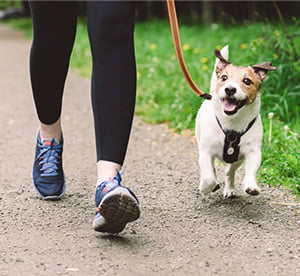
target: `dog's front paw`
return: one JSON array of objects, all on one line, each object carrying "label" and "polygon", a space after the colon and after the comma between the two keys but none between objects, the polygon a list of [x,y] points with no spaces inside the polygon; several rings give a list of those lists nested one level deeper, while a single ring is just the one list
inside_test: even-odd
[{"label": "dog's front paw", "polygon": [[225,187],[224,192],[223,194],[225,199],[229,198],[233,198],[236,197],[236,193],[234,189],[226,189]]},{"label": "dog's front paw", "polygon": [[206,195],[212,192],[214,192],[218,190],[219,188],[220,190],[220,184],[216,182],[210,183],[211,184],[206,184],[201,182],[199,186],[199,189],[202,194]]},{"label": "dog's front paw", "polygon": [[259,187],[257,186],[248,186],[247,188],[246,186],[244,191],[250,195],[254,196],[258,195],[261,191]]}]

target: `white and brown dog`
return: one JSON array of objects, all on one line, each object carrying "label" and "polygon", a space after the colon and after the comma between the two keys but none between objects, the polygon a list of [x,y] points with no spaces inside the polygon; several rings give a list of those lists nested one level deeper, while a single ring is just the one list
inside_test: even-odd
[{"label": "white and brown dog", "polygon": [[260,98],[259,91],[268,71],[277,69],[267,62],[261,64],[245,67],[235,66],[228,61],[228,47],[226,46],[221,51],[215,50],[215,54],[217,58],[211,82],[211,93],[212,97],[211,101],[204,101],[198,112],[196,120],[196,134],[199,152],[199,162],[201,173],[199,190],[203,193],[207,194],[220,188],[215,172],[214,163],[215,157],[229,164],[225,174],[225,182],[224,197],[227,198],[235,196],[234,178],[236,170],[245,159],[245,176],[243,182],[243,187],[244,191],[251,195],[257,195],[261,192],[256,182],[256,174],[260,166],[261,161],[262,125],[259,113],[260,109]]}]

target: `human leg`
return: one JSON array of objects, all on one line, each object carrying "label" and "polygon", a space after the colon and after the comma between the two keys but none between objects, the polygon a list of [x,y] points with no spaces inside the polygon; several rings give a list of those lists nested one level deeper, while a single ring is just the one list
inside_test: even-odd
[{"label": "human leg", "polygon": [[93,59],[92,90],[92,103],[93,107],[97,153],[97,172],[98,176],[96,194],[96,218],[93,225],[95,230],[105,232],[119,232],[125,227],[126,223],[139,218],[138,200],[130,190],[120,185],[121,177],[119,173],[124,161],[131,129],[134,110],[136,90],[136,73],[133,38],[135,7],[135,3],[122,1],[118,2],[88,1],[88,27]]},{"label": "human leg", "polygon": [[97,161],[103,160],[108,161],[122,165],[124,160],[131,128],[135,102],[136,88],[136,74],[134,50],[133,37],[135,6],[134,2],[118,1],[90,1],[88,4],[88,24],[93,60],[92,89],[92,101],[94,116],[97,153]]},{"label": "human leg", "polygon": [[[58,137],[57,132],[59,132],[60,126],[59,120],[61,112],[61,106],[64,86],[69,64],[69,60],[73,45],[76,31],[76,2],[70,1],[30,1],[30,7],[32,15],[33,29],[34,34],[30,56],[30,72],[33,95],[38,117],[41,123],[48,126],[48,130],[45,130],[45,135],[52,133]],[[44,128],[41,124],[41,135],[44,136]]]},{"label": "human leg", "polygon": [[42,198],[49,199],[57,199],[63,195],[65,188],[65,184],[64,175],[62,167],[62,145],[63,141],[60,120],[62,99],[64,86],[69,64],[69,60],[74,41],[76,29],[76,2],[66,1],[30,1],[30,6],[32,17],[34,38],[32,44],[30,58],[30,72],[33,95],[40,124],[37,140],[36,154],[33,172],[33,179],[34,185],[38,193]]}]

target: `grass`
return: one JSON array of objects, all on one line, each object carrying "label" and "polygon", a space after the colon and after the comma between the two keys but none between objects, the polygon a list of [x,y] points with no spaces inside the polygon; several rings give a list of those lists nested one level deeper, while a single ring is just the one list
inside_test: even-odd
[{"label": "grass", "polygon": [[[300,43],[299,20],[292,18],[292,23],[283,27],[281,24],[259,23],[244,25],[223,26],[219,24],[208,26],[199,25],[189,26],[181,25],[180,29],[185,59],[192,77],[201,89],[208,92],[211,73],[215,59],[212,51],[216,48],[220,48],[228,44],[230,48],[230,59],[234,64],[243,65],[256,64],[266,61],[271,61],[278,69],[274,72],[269,72],[269,77],[265,80],[261,94],[262,102],[262,107],[261,111],[265,133],[263,144],[263,160],[259,175],[259,181],[277,186],[284,186],[300,196],[300,179],[299,175],[300,161],[299,139],[300,123],[300,85],[299,81],[300,69],[299,55]],[[138,84],[136,114],[140,114],[147,123],[166,123],[172,128],[179,132],[194,129],[194,120],[202,99],[194,95],[181,74],[175,55],[168,22],[158,20],[149,22],[136,24],[135,39],[136,51]],[[85,22],[80,20],[78,26],[76,41],[71,60],[71,66],[76,68],[82,76],[89,77],[91,72],[91,58]],[[24,29],[27,36],[31,36],[29,20],[16,20],[11,23],[16,27]],[[269,112],[275,113],[273,117],[269,120]]]},{"label": "grass", "polygon": [[295,194],[300,195],[300,176],[299,172],[300,164],[300,152],[299,131],[297,132],[276,118],[271,118],[271,116],[267,119],[263,120],[263,122],[265,133],[263,143],[262,158],[263,156],[262,165],[259,174],[259,178],[260,182],[267,183],[277,187],[282,186],[290,190]]}]

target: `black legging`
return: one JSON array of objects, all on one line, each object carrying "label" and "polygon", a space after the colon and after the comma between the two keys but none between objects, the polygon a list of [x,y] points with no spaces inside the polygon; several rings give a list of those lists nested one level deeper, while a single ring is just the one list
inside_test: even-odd
[{"label": "black legging", "polygon": [[[92,80],[91,91],[95,130],[97,155],[97,160],[103,160],[115,162],[122,165],[125,157],[133,118],[136,92],[136,72],[133,37],[135,8],[134,2],[118,1],[87,1],[88,30],[93,60]],[[33,22],[34,37],[31,50],[30,61],[30,68],[32,88],[37,112],[40,121],[45,124],[51,124],[60,119],[63,91],[76,31],[76,23],[77,5],[76,1],[31,1],[30,5]]]}]

